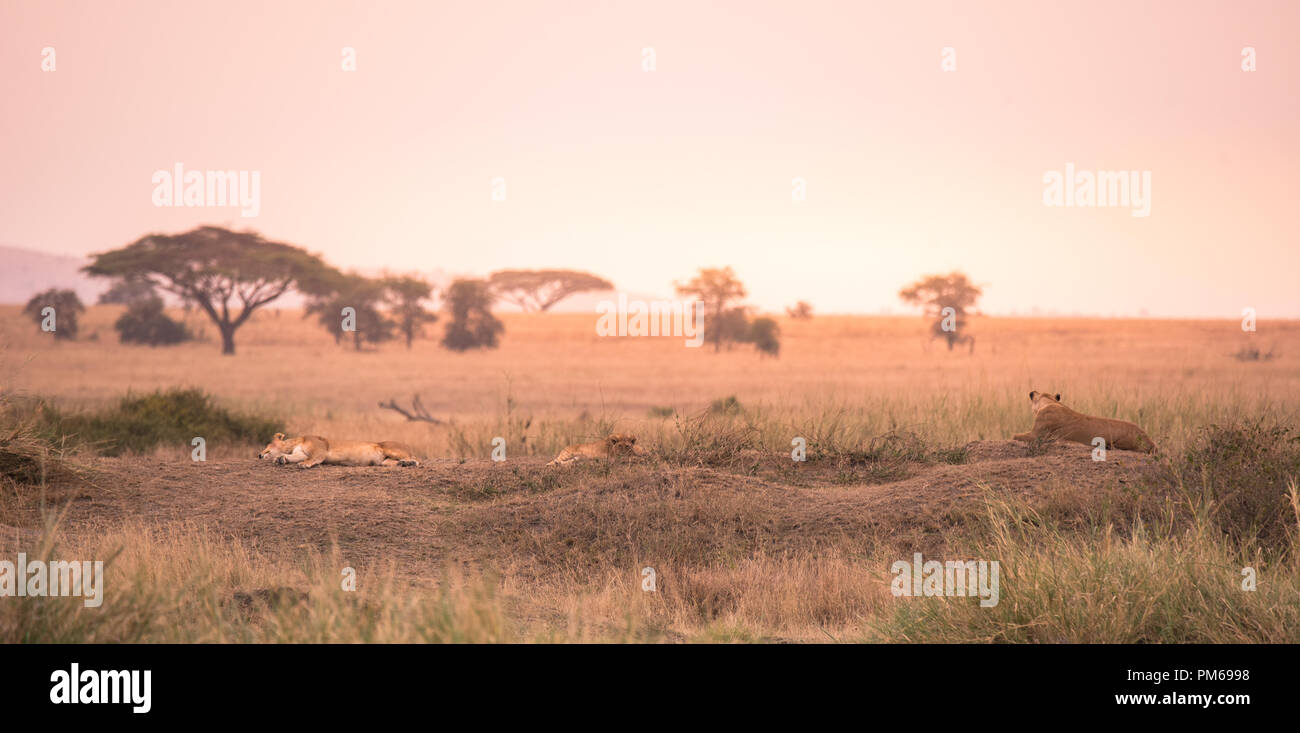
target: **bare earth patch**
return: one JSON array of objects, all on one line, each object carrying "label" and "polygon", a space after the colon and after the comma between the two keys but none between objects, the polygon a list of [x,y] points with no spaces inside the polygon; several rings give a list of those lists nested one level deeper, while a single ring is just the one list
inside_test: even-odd
[{"label": "bare earth patch", "polygon": [[[799,464],[768,456],[727,468],[674,466],[654,459],[548,468],[543,459],[513,459],[507,462],[432,460],[417,468],[285,467],[250,458],[194,463],[143,457],[95,459],[96,484],[51,492],[50,500],[73,500],[63,527],[72,534],[97,531],[130,521],[158,525],[183,522],[208,527],[265,553],[289,558],[309,548],[327,552],[337,542],[343,560],[359,567],[393,568],[402,579],[420,585],[435,582],[450,564],[487,569],[527,578],[578,572],[604,564],[667,561],[709,564],[751,555],[832,549],[856,556],[883,540],[929,553],[943,552],[946,531],[965,514],[982,511],[984,492],[1033,498],[1063,491],[1079,495],[1142,489],[1158,482],[1158,463],[1145,454],[1111,451],[1106,461],[1094,462],[1089,447],[1057,443],[1032,456],[1027,445],[1006,440],[969,443],[966,464],[908,464],[906,478],[882,483],[854,479],[852,469],[822,461]],[[40,526],[34,507],[22,524]]]}]

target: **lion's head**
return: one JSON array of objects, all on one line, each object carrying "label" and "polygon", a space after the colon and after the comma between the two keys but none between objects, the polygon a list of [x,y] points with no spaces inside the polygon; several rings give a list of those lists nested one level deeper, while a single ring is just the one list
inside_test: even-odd
[{"label": "lion's head", "polygon": [[605,440],[606,447],[611,455],[618,454],[633,454],[637,452],[636,445],[637,437],[626,434],[611,434]]},{"label": "lion's head", "polygon": [[1060,393],[1052,394],[1036,391],[1031,391],[1029,394],[1031,405],[1036,408],[1042,404],[1051,402],[1060,403],[1061,397]]},{"label": "lion's head", "polygon": [[288,449],[286,436],[282,433],[277,432],[273,437],[272,441],[259,453],[259,459],[274,458],[284,455],[291,451]]}]

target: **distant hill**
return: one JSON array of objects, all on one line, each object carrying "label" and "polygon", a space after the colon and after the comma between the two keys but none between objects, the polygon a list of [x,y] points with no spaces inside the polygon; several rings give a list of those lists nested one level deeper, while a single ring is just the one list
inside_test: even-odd
[{"label": "distant hill", "polygon": [[83,303],[94,304],[99,295],[110,286],[106,279],[88,277],[78,271],[88,263],[88,258],[48,254],[16,247],[0,246],[0,304],[24,304],[34,295],[52,287],[71,289],[76,291]]}]

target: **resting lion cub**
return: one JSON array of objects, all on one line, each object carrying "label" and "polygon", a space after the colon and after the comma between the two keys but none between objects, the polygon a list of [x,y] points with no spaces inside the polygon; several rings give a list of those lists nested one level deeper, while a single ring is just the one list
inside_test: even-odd
[{"label": "resting lion cub", "polygon": [[564,465],[585,459],[635,455],[639,456],[646,455],[647,451],[636,445],[637,438],[631,435],[623,434],[612,434],[603,440],[589,443],[568,446],[561,451],[558,456],[546,465]]},{"label": "resting lion cub", "polygon": [[310,435],[287,439],[283,433],[276,433],[272,440],[259,455],[259,459],[272,458],[279,464],[297,464],[302,468],[309,468],[322,464],[352,466],[384,465],[419,466],[419,461],[415,459],[409,448],[400,443],[390,442],[377,443],[341,440],[330,441],[322,437]]},{"label": "resting lion cub", "polygon": [[1060,403],[1060,394],[1051,395],[1031,390],[1030,398],[1034,416],[1034,423],[1031,431],[1013,436],[1013,440],[1028,441],[1040,438],[1047,440],[1065,440],[1091,445],[1096,437],[1104,438],[1106,448],[1154,453],[1156,446],[1148,435],[1133,423],[1122,420],[1090,416],[1075,411]]}]

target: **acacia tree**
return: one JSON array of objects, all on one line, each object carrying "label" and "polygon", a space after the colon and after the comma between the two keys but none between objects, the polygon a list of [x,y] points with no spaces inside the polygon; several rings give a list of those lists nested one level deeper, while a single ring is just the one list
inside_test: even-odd
[{"label": "acacia tree", "polygon": [[423,325],[436,322],[439,316],[425,308],[424,301],[432,299],[433,287],[428,281],[413,275],[402,275],[385,277],[383,283],[386,293],[386,299],[396,323],[397,330],[405,339],[406,347],[410,350],[414,338],[421,333]]},{"label": "acacia tree", "polygon": [[[926,276],[901,290],[899,296],[906,304],[922,306],[926,316],[934,319],[931,330],[934,338],[945,338],[950,352],[956,343],[969,343],[972,353],[974,348],[974,338],[965,332],[967,310],[973,308],[982,293],[982,288],[974,284],[963,272],[955,271],[946,275],[934,275]],[[943,313],[945,308],[952,308],[952,314]]]},{"label": "acacia tree", "polygon": [[331,269],[316,256],[292,245],[270,241],[253,231],[236,232],[221,227],[203,226],[177,235],[149,234],[123,248],[93,255],[93,262],[82,271],[97,276],[147,280],[154,288],[170,292],[199,307],[216,325],[222,336],[222,354],[235,354],[234,334],[251,316],[255,310],[275,300],[292,288],[308,291]]},{"label": "acacia tree", "polygon": [[75,340],[78,332],[77,314],[86,310],[74,290],[51,288],[32,297],[25,306],[24,311],[39,327],[45,320],[44,308],[54,308],[54,338],[61,340]]},{"label": "acacia tree", "polygon": [[[730,267],[720,268],[701,268],[696,276],[685,283],[675,283],[676,292],[682,297],[692,297],[700,302],[706,321],[705,339],[714,342],[715,352],[720,351],[724,339],[733,338],[732,334],[736,331],[732,303],[747,296],[747,291]],[[742,311],[741,320],[746,316]]]},{"label": "acacia tree", "polygon": [[[303,318],[315,316],[319,324],[332,334],[338,345],[350,332],[355,350],[361,351],[364,343],[376,344],[394,338],[395,324],[379,309],[386,295],[386,287],[383,281],[369,278],[353,273],[330,272],[314,280],[310,286],[314,292],[304,310]],[[346,307],[353,309],[348,315],[344,315]]]},{"label": "acacia tree", "polygon": [[813,309],[810,303],[800,300],[794,306],[786,307],[785,311],[791,319],[800,320],[810,320],[813,316]]},{"label": "acacia tree", "polygon": [[614,285],[607,280],[585,272],[559,269],[537,270],[502,270],[489,275],[488,285],[497,297],[517,305],[525,311],[544,312],[565,298],[581,292],[612,290]]},{"label": "acacia tree", "polygon": [[497,347],[499,334],[504,331],[504,325],[489,312],[493,299],[492,292],[486,281],[474,279],[457,279],[446,291],[445,302],[452,319],[447,322],[442,345],[456,351],[464,351],[473,348],[493,348]]}]

